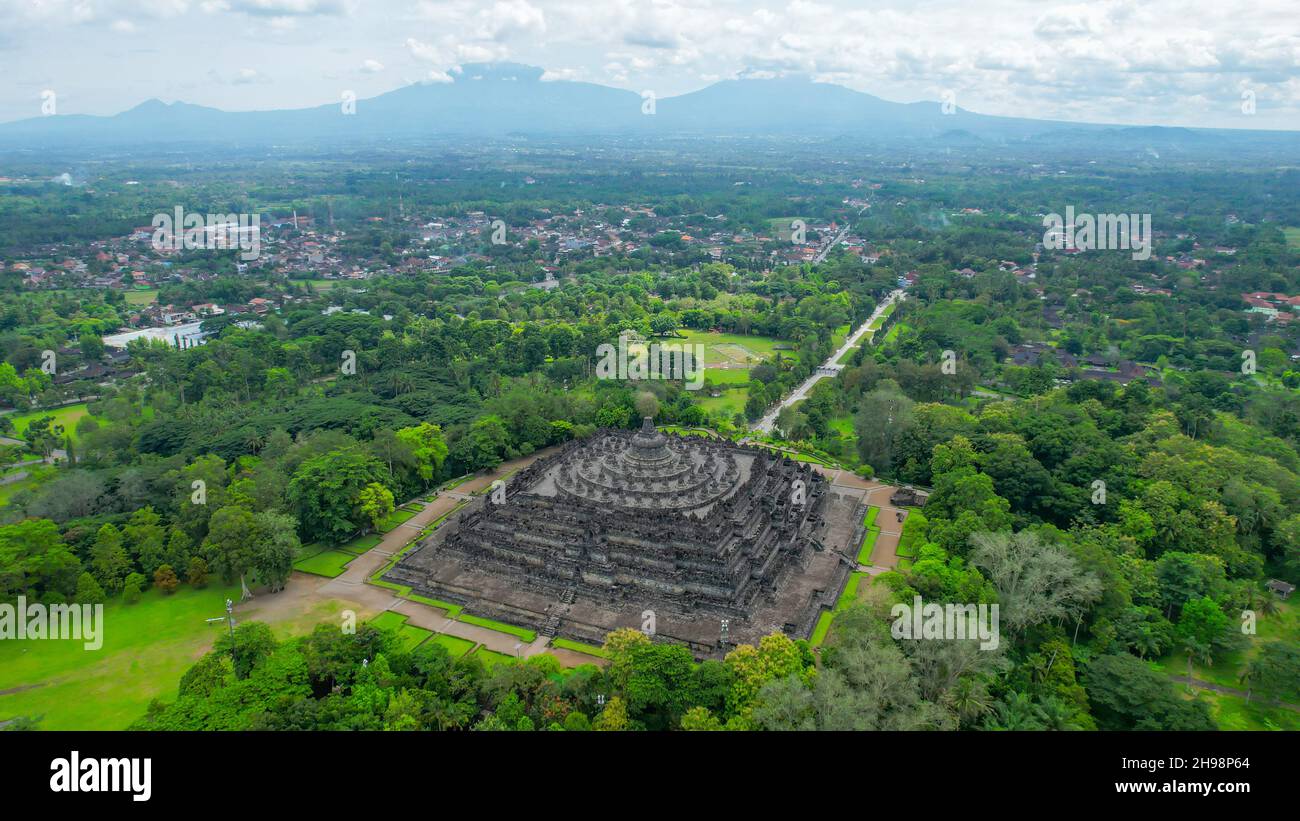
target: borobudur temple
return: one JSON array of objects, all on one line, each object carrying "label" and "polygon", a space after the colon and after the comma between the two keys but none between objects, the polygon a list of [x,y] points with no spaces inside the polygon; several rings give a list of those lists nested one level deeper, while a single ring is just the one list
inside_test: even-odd
[{"label": "borobudur temple", "polygon": [[854,566],[850,551],[859,541],[863,514],[860,491],[840,493],[814,468],[767,450],[715,438],[661,433],[647,417],[639,432],[605,429],[532,463],[494,491],[469,501],[387,573],[384,579],[411,587],[414,593],[458,604],[468,612],[597,645],[616,627],[643,628],[651,611],[657,638],[687,644],[699,656],[714,656],[778,630],[797,638],[809,636],[821,611],[832,606]]}]

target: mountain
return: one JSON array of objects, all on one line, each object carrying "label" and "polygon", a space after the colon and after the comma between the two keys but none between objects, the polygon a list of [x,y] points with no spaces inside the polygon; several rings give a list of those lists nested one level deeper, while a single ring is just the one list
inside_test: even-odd
[{"label": "mountain", "polygon": [[955,108],[946,114],[938,103],[896,103],[836,85],[799,78],[726,80],[680,96],[649,100],[636,93],[590,83],[544,80],[541,68],[510,63],[465,65],[452,82],[414,84],[356,102],[352,114],[340,103],[290,110],[231,112],[180,102],[166,104],[154,99],[114,116],[58,115],[0,124],[0,148],[36,150],[44,148],[173,144],[283,145],[509,137],[740,137],[827,138],[931,143],[940,148],[1023,142],[1139,150],[1153,145],[1168,151],[1200,147],[1224,148],[1223,142],[1248,133],[1257,145],[1281,144],[1300,150],[1300,134],[1293,132],[1242,132],[1106,126],[990,116]]}]

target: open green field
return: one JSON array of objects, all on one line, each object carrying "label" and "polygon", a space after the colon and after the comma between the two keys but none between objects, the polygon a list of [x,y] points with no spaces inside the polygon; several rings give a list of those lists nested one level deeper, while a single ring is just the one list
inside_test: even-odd
[{"label": "open green field", "polygon": [[789,241],[791,237],[793,229],[791,226],[795,220],[802,220],[806,226],[810,221],[808,217],[791,216],[789,217],[774,218],[767,221],[769,231],[771,236],[783,239]]},{"label": "open green field", "polygon": [[1300,227],[1283,227],[1283,232],[1288,246],[1295,248],[1300,247]]},{"label": "open green field", "polygon": [[289,281],[295,285],[309,285],[314,291],[323,291],[332,289],[339,284],[339,280],[307,279],[292,279]]},{"label": "open green field", "polygon": [[833,417],[828,423],[828,428],[840,435],[847,438],[852,438],[854,434],[853,417],[848,415]]},{"label": "open green field", "polygon": [[143,715],[151,698],[174,699],[181,674],[209,649],[219,632],[226,629],[225,621],[208,624],[204,619],[224,616],[224,600],[238,597],[238,587],[215,586],[199,591],[184,585],[170,597],[152,589],[134,606],[115,601],[103,606],[103,647],[86,651],[81,641],[0,641],[0,721],[20,715],[44,715],[41,730],[98,730],[123,729]]},{"label": "open green field", "polygon": [[711,413],[722,412],[729,418],[743,411],[748,398],[747,388],[736,388],[725,391],[718,397],[704,397],[700,399],[698,404],[707,412]]},{"label": "open green field", "polygon": [[723,333],[713,333],[706,331],[679,329],[676,336],[657,339],[656,341],[678,344],[704,345],[704,363],[707,368],[731,369],[738,368],[746,370],[774,354],[782,341],[763,336]]},{"label": "open green field", "polygon": [[125,292],[125,300],[126,304],[136,306],[146,306],[156,302],[160,289],[155,288],[134,288]]},{"label": "open green field", "polygon": [[33,411],[20,414],[12,414],[9,418],[13,422],[15,430],[15,438],[25,438],[25,433],[28,426],[32,421],[48,416],[55,418],[53,425],[63,425],[66,435],[71,436],[75,444],[77,440],[75,428],[78,421],[89,414],[87,403],[78,403],[47,411]]},{"label": "open green field", "polygon": [[900,321],[893,324],[883,339],[884,344],[888,344],[894,342],[902,331],[908,329],[907,323]]}]

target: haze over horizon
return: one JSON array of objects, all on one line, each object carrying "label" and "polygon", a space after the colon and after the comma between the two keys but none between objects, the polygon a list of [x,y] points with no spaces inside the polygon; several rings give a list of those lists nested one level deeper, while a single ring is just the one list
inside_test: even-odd
[{"label": "haze over horizon", "polygon": [[43,91],[55,91],[59,114],[114,115],[154,98],[236,111],[295,109],[338,102],[343,90],[365,99],[417,82],[451,82],[470,63],[511,61],[545,68],[545,79],[582,81],[669,98],[737,77],[805,76],[900,102],[950,99],[962,108],[987,115],[1097,123],[1251,129],[1300,130],[1300,15],[1289,1],[1267,0],[1245,12],[1213,10],[1187,19],[1173,2],[1142,3],[1125,0],[1047,6],[1022,0],[998,0],[995,11],[946,0],[911,6],[894,2],[806,2],[742,4],[725,0],[673,0],[607,3],[595,8],[567,0],[499,0],[487,7],[469,2],[356,2],[352,0],[153,0],[0,0],[7,25],[0,33],[0,60],[10,81],[0,93],[0,123],[40,116]]}]

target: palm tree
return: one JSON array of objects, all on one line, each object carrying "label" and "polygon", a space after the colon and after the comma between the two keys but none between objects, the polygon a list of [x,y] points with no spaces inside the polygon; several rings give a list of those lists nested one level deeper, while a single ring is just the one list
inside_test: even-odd
[{"label": "palm tree", "polygon": [[997,704],[993,715],[985,720],[985,729],[994,730],[1041,730],[1046,728],[1040,718],[1041,712],[1024,693],[1014,692]]},{"label": "palm tree", "polygon": [[1066,704],[1054,696],[1050,696],[1039,700],[1037,707],[1038,715],[1047,730],[1058,731],[1072,731],[1081,729],[1080,725],[1073,721],[1074,714]]}]

